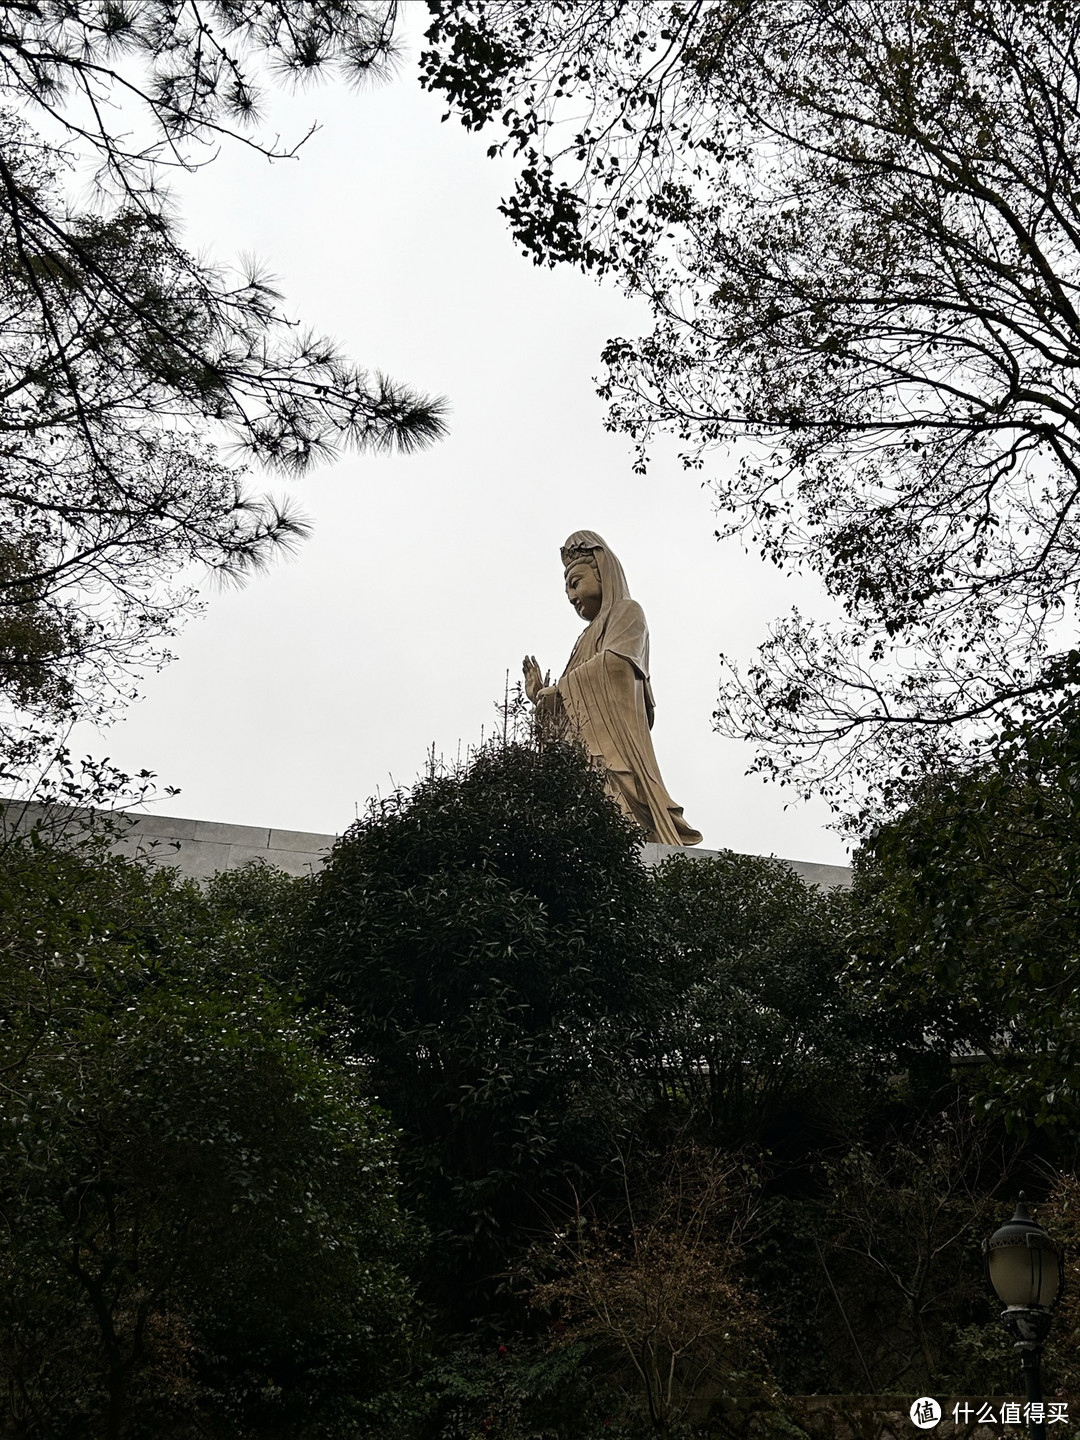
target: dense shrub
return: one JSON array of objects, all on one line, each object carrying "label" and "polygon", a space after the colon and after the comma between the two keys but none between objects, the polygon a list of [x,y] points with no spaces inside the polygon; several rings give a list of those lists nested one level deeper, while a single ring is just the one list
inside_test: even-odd
[{"label": "dense shrub", "polygon": [[279,902],[289,883],[255,873],[206,894],[163,873],[111,856],[95,841],[71,852],[29,840],[10,841],[0,853],[0,1055],[5,1083],[0,1092],[0,1364],[9,1423],[26,1436],[230,1435],[358,1435],[404,1419],[413,1329],[410,1288],[400,1267],[413,1242],[398,1208],[394,1153],[385,1122],[314,1017],[303,1018],[255,966],[259,907]]}]

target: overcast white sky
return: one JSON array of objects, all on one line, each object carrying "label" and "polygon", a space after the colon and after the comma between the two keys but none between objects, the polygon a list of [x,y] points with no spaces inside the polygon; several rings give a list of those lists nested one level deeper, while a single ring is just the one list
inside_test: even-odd
[{"label": "overcast white sky", "polygon": [[[273,478],[262,488],[291,489],[316,526],[302,552],[238,591],[210,592],[206,609],[172,646],[178,659],[143,684],[144,698],[103,736],[81,727],[76,745],[131,769],[148,767],[183,793],[158,806],[165,814],[338,833],[373,793],[416,778],[430,746],[451,757],[493,726],[507,668],[516,679],[526,650],[559,674],[581,624],[564,598],[558,547],[574,529],[596,529],[617,553],[649,622],[657,713],[653,738],[665,782],[709,847],[844,864],[846,851],[820,803],[786,808],[787,792],[744,775],[750,750],[712,731],[720,649],[748,659],[768,620],[795,603],[812,608],[813,591],[715,538],[709,491],[665,449],[645,479],[632,475],[628,442],[605,432],[592,380],[606,338],[642,330],[648,316],[613,290],[566,270],[538,270],[517,253],[497,209],[505,173],[485,157],[487,137],[467,134],[415,80],[416,38],[396,81],[359,94],[327,85],[273,101],[270,128],[298,137],[314,119],[323,127],[295,161],[272,164],[234,144],[179,191],[190,247],[222,261],[255,253],[279,280],[292,313],[336,338],[357,361],[450,400],[450,435],[419,457],[349,455],[296,483]],[[425,10],[413,5],[414,32]]]}]

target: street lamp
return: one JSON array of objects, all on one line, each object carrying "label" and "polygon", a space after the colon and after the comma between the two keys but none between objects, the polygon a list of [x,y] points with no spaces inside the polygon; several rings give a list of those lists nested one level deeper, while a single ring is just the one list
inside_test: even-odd
[{"label": "street lamp", "polygon": [[1049,1333],[1052,1310],[1060,1297],[1064,1277],[1062,1251],[1042,1227],[1032,1220],[1022,1191],[1013,1218],[982,1243],[989,1282],[1005,1307],[1001,1319],[1020,1353],[1029,1406],[1039,1406],[1037,1411],[1028,1410],[1030,1440],[1046,1440],[1045,1420],[1030,1418],[1032,1414],[1041,1415],[1043,1401],[1039,1368],[1042,1347]]}]

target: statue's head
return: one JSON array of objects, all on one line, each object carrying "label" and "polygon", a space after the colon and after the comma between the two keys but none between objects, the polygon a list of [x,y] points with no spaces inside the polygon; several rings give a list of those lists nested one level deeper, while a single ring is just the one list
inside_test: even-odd
[{"label": "statue's head", "polygon": [[582,618],[590,622],[608,611],[614,603],[628,597],[625,575],[619,562],[598,534],[591,531],[576,531],[568,538],[561,549],[567,596]]},{"label": "statue's head", "polygon": [[599,615],[603,600],[602,582],[595,557],[590,550],[582,549],[568,555],[564,552],[564,576],[567,598],[583,620],[590,622]]}]

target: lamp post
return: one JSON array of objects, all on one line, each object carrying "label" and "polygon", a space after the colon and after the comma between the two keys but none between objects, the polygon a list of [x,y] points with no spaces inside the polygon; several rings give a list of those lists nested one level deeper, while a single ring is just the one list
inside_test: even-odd
[{"label": "lamp post", "polygon": [[1041,1416],[1043,1402],[1040,1373],[1041,1351],[1050,1329],[1052,1310],[1060,1297],[1064,1274],[1061,1250],[1042,1227],[1032,1220],[1022,1191],[1013,1218],[982,1243],[988,1280],[1004,1306],[1002,1321],[1020,1353],[1029,1407],[1039,1406],[1038,1410],[1028,1409],[1030,1440],[1046,1440],[1045,1420],[1031,1418],[1032,1414]]}]

